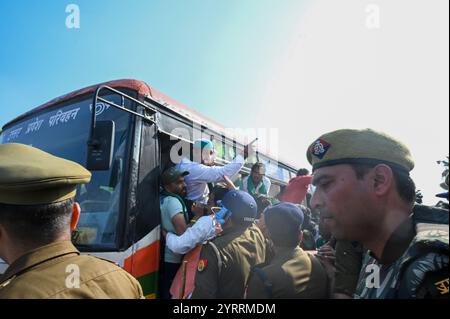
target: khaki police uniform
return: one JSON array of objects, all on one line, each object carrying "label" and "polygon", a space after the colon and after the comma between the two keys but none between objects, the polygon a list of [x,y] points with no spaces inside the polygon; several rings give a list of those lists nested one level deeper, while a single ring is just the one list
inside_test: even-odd
[{"label": "khaki police uniform", "polygon": [[241,225],[236,225],[229,229],[224,230],[221,236],[204,245],[200,256],[199,265],[195,280],[195,289],[191,298],[202,299],[211,299],[215,298],[232,299],[243,299],[245,287],[252,267],[265,261],[265,240],[263,235],[259,228],[254,224],[248,227]]},{"label": "khaki police uniform", "polygon": [[66,299],[70,298],[85,299],[107,299],[112,298],[117,299],[121,298],[138,299],[143,297],[142,289],[136,279],[113,263],[95,257],[80,255],[79,251],[74,247],[70,241],[59,241],[34,250],[22,256],[10,266],[0,280],[0,299],[22,299],[26,298],[39,299]]},{"label": "khaki police uniform", "polygon": [[[142,289],[136,279],[119,267],[110,262],[89,256],[81,256],[79,252],[70,241],[57,241],[38,247],[15,259],[0,279],[0,298],[143,298]],[[77,185],[90,182],[91,173],[77,163],[56,157],[33,147],[21,144],[2,144],[0,148],[0,204],[11,206],[51,204],[74,198]],[[2,212],[0,210],[0,223]]]},{"label": "khaki police uniform", "polygon": [[[364,259],[355,295],[356,298],[435,298],[443,296],[448,299],[449,287],[449,274],[448,267],[449,257],[448,210],[442,210],[425,206],[416,206],[408,219],[393,232],[385,245],[382,257],[378,260],[368,251]],[[323,167],[341,164],[366,164],[371,165],[386,164],[399,173],[407,175],[415,167],[410,151],[404,144],[387,134],[369,129],[360,130],[342,129],[322,135],[307,148],[307,159],[313,167],[314,171]]]},{"label": "khaki police uniform", "polygon": [[310,299],[319,299],[328,297],[328,280],[327,275],[323,267],[315,257],[305,252],[299,247],[275,247],[276,255],[269,265],[263,265],[254,269],[248,283],[247,294],[247,299],[295,299],[299,298]]}]

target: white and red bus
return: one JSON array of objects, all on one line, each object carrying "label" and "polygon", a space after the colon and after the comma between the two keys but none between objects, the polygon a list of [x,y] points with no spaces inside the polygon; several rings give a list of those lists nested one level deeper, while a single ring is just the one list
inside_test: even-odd
[{"label": "white and red bus", "polygon": [[[76,199],[81,204],[82,212],[78,227],[73,237],[73,242],[81,252],[114,261],[138,279],[147,298],[156,298],[158,294],[158,282],[161,255],[160,238],[159,177],[163,169],[171,165],[170,150],[175,143],[192,144],[196,136],[214,136],[217,152],[217,164],[222,165],[233,158],[237,148],[243,148],[243,144],[230,135],[230,131],[154,89],[142,81],[132,80],[116,80],[88,87],[56,98],[12,120],[3,127],[0,137],[0,143],[21,143],[34,146],[55,155],[80,163],[92,172],[91,183],[79,187]],[[296,171],[293,166],[273,159],[270,155],[259,153],[258,160],[267,164],[267,176],[271,179],[273,188],[270,193],[275,193],[295,175]],[[181,129],[190,133],[182,139],[177,133]],[[8,266],[0,260],[0,275]],[[240,173],[249,174],[249,164]]]}]

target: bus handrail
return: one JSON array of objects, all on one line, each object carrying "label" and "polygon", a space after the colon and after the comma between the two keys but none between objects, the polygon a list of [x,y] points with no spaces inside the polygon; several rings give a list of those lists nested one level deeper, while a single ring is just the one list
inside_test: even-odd
[{"label": "bus handrail", "polygon": [[193,141],[186,139],[180,136],[178,136],[172,133],[166,131],[159,127],[158,128],[158,132],[166,135],[178,140],[180,140],[187,143],[191,144],[195,143]]},{"label": "bus handrail", "polygon": [[[157,110],[138,100],[120,91],[105,85],[100,85],[96,90],[94,94],[92,107],[91,124],[89,137],[88,146],[95,146],[97,141],[94,141],[94,133],[96,125],[96,108],[98,101],[104,102],[109,105],[139,117],[146,121],[156,124],[155,120],[146,116],[128,109],[124,107],[125,99],[134,102],[143,107],[146,111],[150,111],[152,115],[158,112]],[[118,105],[115,103],[104,98],[99,96],[102,90],[106,90],[115,93],[121,97],[122,105]]]}]

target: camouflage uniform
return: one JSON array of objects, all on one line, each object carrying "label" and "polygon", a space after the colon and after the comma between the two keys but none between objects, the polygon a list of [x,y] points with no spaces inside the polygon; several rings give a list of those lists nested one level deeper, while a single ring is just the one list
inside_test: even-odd
[{"label": "camouflage uniform", "polygon": [[[392,299],[397,298],[401,299],[418,298],[449,298],[449,272],[448,268],[449,258],[449,245],[448,211],[431,207],[415,205],[411,219],[396,230],[387,243],[380,260],[375,259],[369,252],[365,256],[356,292],[354,298],[375,299]],[[376,273],[379,268],[379,286],[374,286]]]}]

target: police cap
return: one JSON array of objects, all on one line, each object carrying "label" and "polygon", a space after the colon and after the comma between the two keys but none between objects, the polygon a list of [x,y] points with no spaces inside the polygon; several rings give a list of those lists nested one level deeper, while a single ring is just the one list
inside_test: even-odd
[{"label": "police cap", "polygon": [[342,129],[324,134],[317,139],[308,147],[307,154],[307,158],[314,170],[322,167],[340,164],[371,164],[376,165],[382,163],[388,164],[392,167],[404,172],[409,173],[414,167],[412,156],[408,148],[401,142],[387,134],[369,129],[358,130],[354,129]]},{"label": "police cap", "polygon": [[91,177],[91,173],[79,164],[68,160],[57,157],[33,147],[22,144],[11,143],[0,145],[0,203],[16,205],[30,205],[49,204],[58,202],[75,197],[76,191],[77,184],[89,183]]}]

